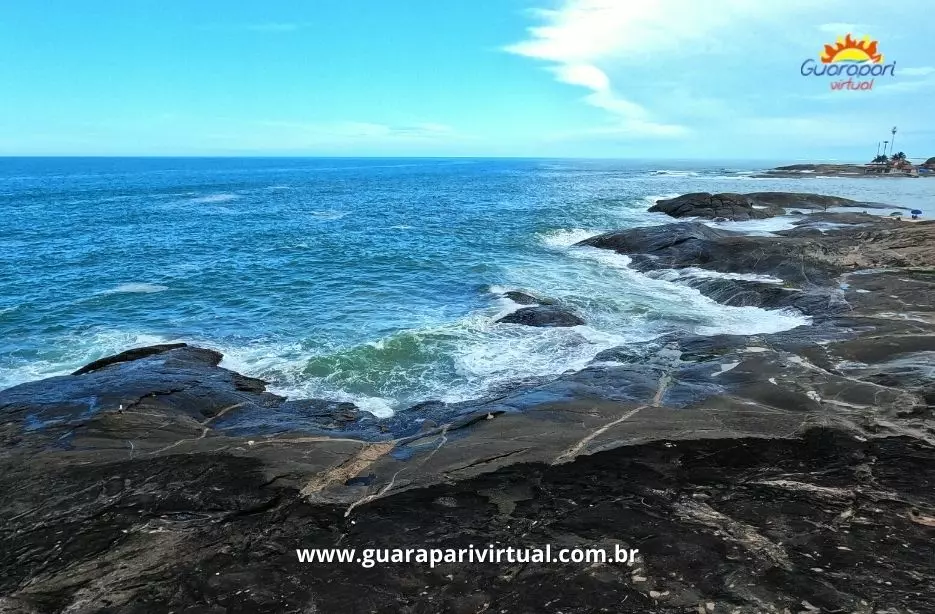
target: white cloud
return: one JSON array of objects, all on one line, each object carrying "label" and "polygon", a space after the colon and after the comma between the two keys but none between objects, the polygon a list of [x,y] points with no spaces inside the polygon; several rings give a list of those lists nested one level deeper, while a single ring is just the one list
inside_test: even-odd
[{"label": "white cloud", "polygon": [[559,81],[589,89],[591,93],[584,97],[584,101],[593,106],[605,110],[617,118],[617,124],[607,129],[598,129],[601,134],[613,133],[621,135],[671,137],[683,135],[688,131],[682,126],[655,122],[651,120],[649,112],[642,106],[617,95],[611,87],[610,79],[601,69],[589,64],[566,64],[551,68]]},{"label": "white cloud", "polygon": [[610,82],[606,74],[598,68],[589,64],[567,64],[557,66],[552,69],[558,80],[569,84],[582,86],[597,91],[609,90]]},{"label": "white cloud", "polygon": [[527,39],[504,48],[510,53],[551,63],[550,69],[558,81],[586,88],[591,92],[583,98],[585,102],[608,112],[614,119],[614,125],[597,129],[602,133],[651,137],[671,137],[689,134],[689,128],[657,118],[642,104],[615,87],[609,74],[609,67],[639,63],[651,58],[655,61],[684,54],[687,48],[695,55],[721,51],[723,44],[717,40],[719,35],[755,22],[769,22],[776,17],[811,5],[808,0],[787,0],[783,2],[750,2],[746,0],[633,0],[565,0],[558,9],[538,10],[531,13],[544,23],[528,28]]},{"label": "white cloud", "polygon": [[745,0],[712,0],[705,2],[682,0],[643,0],[639,2],[622,2],[618,0],[565,0],[561,8],[554,10],[543,10],[535,12],[546,25],[530,27],[528,40],[506,47],[509,52],[562,64],[588,64],[603,59],[615,57],[622,60],[637,59],[706,39],[713,30],[735,21],[737,15],[763,12],[763,5],[768,12],[774,3],[752,3]]}]

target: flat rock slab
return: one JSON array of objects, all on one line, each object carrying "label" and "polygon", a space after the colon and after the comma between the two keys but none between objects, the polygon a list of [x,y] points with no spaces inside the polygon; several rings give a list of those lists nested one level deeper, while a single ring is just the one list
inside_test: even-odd
[{"label": "flat rock slab", "polygon": [[805,193],[761,192],[745,194],[727,193],[714,194],[704,192],[681,195],[675,198],[658,200],[648,211],[660,212],[676,218],[690,217],[736,221],[743,221],[768,218],[786,213],[787,209],[816,209],[825,210],[830,207],[856,207],[864,204],[845,198]]}]

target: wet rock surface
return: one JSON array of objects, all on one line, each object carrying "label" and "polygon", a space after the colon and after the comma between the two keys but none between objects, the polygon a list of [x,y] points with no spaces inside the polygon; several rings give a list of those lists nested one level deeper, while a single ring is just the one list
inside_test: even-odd
[{"label": "wet rock surface", "polygon": [[583,319],[569,310],[555,305],[538,305],[529,307],[524,307],[499,319],[497,323],[516,324],[537,327],[569,327],[586,324]]},{"label": "wet rock surface", "polygon": [[522,291],[512,290],[514,291],[508,291],[503,294],[505,297],[520,305],[553,305],[556,303],[553,300],[545,298],[541,298]]},{"label": "wet rock surface", "polygon": [[[646,272],[685,267],[776,277],[778,282],[700,278],[690,284],[723,302],[798,309],[812,316],[812,324],[776,334],[705,336],[681,332],[603,352],[581,371],[523,382],[476,401],[454,404],[428,401],[381,420],[349,404],[325,400],[288,400],[267,391],[264,382],[221,368],[219,353],[180,344],[134,350],[62,376],[0,391],[0,612],[303,612],[531,612],[935,612],[935,553],[935,267],[932,248],[935,225],[859,220],[811,237],[747,237],[693,223],[609,233],[585,243],[628,254]],[[466,548],[475,547],[639,548],[633,563],[377,564],[299,563],[295,548]]]},{"label": "wet rock surface", "polygon": [[717,218],[734,221],[744,221],[772,217],[776,213],[769,210],[755,208],[753,199],[741,194],[722,194],[696,193],[681,196],[671,199],[657,201],[655,205],[650,208],[650,212],[660,212],[676,218],[685,217],[700,217],[710,219]]},{"label": "wet rock surface", "polygon": [[[840,307],[837,277],[855,270],[895,267],[925,268],[935,266],[935,251],[930,248],[935,229],[931,222],[909,224],[879,217],[871,224],[862,213],[857,219],[842,220],[832,228],[826,228],[823,213],[819,220],[802,224],[794,231],[779,232],[774,236],[753,236],[710,227],[700,222],[684,222],[662,226],[637,228],[602,234],[583,241],[580,245],[609,249],[630,256],[632,268],[645,272],[673,269],[700,268],[727,274],[761,276],[780,282],[778,287],[774,284],[725,277],[708,284],[695,284],[706,294],[728,304],[772,307],[793,306],[812,316]],[[731,302],[728,296],[747,293],[747,299]],[[749,292],[762,296],[757,300],[750,297]]]},{"label": "wet rock surface", "polygon": [[826,210],[830,207],[874,207],[878,205],[861,203],[846,198],[804,193],[761,192],[746,194],[724,193],[715,194],[707,193],[691,193],[671,199],[658,200],[649,210],[653,212],[660,212],[676,218],[691,217],[737,221],[768,218],[783,214],[791,208],[800,209]]}]

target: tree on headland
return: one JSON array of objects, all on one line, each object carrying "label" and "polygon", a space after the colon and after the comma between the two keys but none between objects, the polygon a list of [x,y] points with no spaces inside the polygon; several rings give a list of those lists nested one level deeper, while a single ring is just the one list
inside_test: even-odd
[{"label": "tree on headland", "polygon": [[882,154],[879,154],[881,155],[877,155],[873,160],[873,163],[882,164],[888,163],[889,159],[886,155]]},{"label": "tree on headland", "polygon": [[906,154],[901,151],[891,155],[891,159],[890,161],[894,168],[899,169],[903,168],[907,166],[912,166],[908,162]]}]

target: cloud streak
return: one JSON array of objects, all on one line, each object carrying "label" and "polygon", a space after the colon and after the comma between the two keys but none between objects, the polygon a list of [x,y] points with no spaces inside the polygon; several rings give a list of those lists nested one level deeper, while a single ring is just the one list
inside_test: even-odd
[{"label": "cloud streak", "polygon": [[614,0],[566,0],[556,9],[536,10],[531,13],[540,23],[528,28],[526,39],[503,48],[509,53],[549,63],[549,69],[558,81],[590,90],[582,101],[609,113],[613,125],[597,129],[599,133],[644,138],[667,138],[687,136],[692,132],[688,127],[659,116],[612,81],[613,69],[637,65],[648,60],[659,66],[683,56],[688,48],[693,56],[723,53],[730,44],[730,35],[756,23],[770,23],[777,18],[809,7],[807,0],[787,0],[783,2],[750,2],[746,0],[641,0],[637,2]]}]

